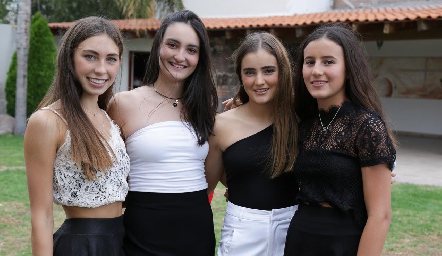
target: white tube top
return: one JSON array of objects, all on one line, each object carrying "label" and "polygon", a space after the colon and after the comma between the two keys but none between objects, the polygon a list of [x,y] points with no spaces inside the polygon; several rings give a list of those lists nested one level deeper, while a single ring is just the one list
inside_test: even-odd
[{"label": "white tube top", "polygon": [[147,192],[168,193],[180,193],[198,191],[208,188],[204,172],[204,161],[207,156],[209,147],[207,142],[202,146],[198,145],[196,136],[193,129],[188,123],[184,123],[180,121],[166,121],[147,126],[137,131],[126,139],[126,148],[130,158],[129,191]]}]

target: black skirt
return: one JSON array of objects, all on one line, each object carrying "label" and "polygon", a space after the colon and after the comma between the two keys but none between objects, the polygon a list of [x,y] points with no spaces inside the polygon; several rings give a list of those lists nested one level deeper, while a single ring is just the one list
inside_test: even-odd
[{"label": "black skirt", "polygon": [[356,224],[352,210],[344,212],[334,208],[315,206],[311,206],[304,204],[300,204],[290,224],[287,234],[284,255],[287,256],[301,256],[305,255],[312,256],[321,256],[325,255],[330,256],[353,256],[357,254],[359,243],[363,230],[359,227]]},{"label": "black skirt", "polygon": [[134,256],[142,255],[177,256],[213,256],[215,253],[215,239],[212,210],[208,201],[206,189],[201,191],[184,193],[161,193],[139,192],[129,192],[126,200],[127,204],[124,216],[124,225],[126,232],[124,240],[124,250],[127,255]]},{"label": "black skirt", "polygon": [[123,241],[124,235],[123,216],[115,218],[80,218],[66,219],[60,228],[53,234],[54,256],[118,256],[125,255],[123,251]]}]

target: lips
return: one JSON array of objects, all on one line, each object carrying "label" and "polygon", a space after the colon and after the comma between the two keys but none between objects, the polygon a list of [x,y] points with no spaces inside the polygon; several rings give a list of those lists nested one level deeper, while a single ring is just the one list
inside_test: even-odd
[{"label": "lips", "polygon": [[312,85],[317,87],[322,86],[328,83],[325,81],[312,81],[311,83]]},{"label": "lips", "polygon": [[107,80],[108,79],[103,79],[89,78],[90,77],[86,78],[91,82],[95,84],[100,85],[104,84]]},{"label": "lips", "polygon": [[254,92],[259,93],[265,93],[270,89],[268,88],[264,88],[262,89],[255,89]]},{"label": "lips", "polygon": [[174,64],[176,63],[169,62],[170,65],[178,69],[184,69],[187,67],[183,65]]}]

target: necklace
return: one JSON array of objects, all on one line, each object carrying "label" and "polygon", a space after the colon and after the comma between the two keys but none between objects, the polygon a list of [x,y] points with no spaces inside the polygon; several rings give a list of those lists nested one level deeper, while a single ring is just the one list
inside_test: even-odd
[{"label": "necklace", "polygon": [[153,83],[153,88],[156,93],[165,98],[172,100],[174,100],[173,105],[172,103],[173,107],[177,107],[178,105],[178,100],[182,99],[182,97],[176,98],[172,98],[165,95],[156,90],[155,86]]},{"label": "necklace", "polygon": [[82,108],[85,112],[90,114],[93,115],[94,119],[98,113],[100,109],[99,109],[94,113],[92,113],[85,108],[83,106]]},{"label": "necklace", "polygon": [[322,121],[320,111],[318,111],[319,118],[322,129],[322,131],[326,132],[328,129],[328,128],[335,118],[340,110],[342,106],[343,105],[341,105],[336,112],[332,119],[327,126],[324,126]]}]

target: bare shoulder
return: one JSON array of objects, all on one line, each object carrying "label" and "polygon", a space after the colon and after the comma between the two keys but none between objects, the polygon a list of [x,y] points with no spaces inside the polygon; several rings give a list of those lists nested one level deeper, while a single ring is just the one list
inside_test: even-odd
[{"label": "bare shoulder", "polygon": [[67,129],[66,125],[60,117],[56,114],[50,110],[39,110],[34,113],[29,118],[25,134],[25,140],[37,140],[41,142],[49,142],[58,145],[64,140],[64,135]]},{"label": "bare shoulder", "polygon": [[228,127],[230,127],[242,124],[243,121],[242,114],[243,111],[238,107],[222,113],[218,114],[216,117],[215,127],[222,130],[224,129],[228,129]]}]

